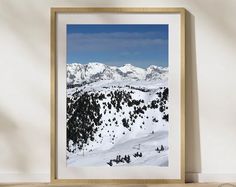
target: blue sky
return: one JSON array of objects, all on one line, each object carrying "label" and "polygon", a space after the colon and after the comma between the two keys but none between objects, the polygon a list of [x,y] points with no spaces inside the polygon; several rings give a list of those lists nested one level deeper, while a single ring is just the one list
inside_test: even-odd
[{"label": "blue sky", "polygon": [[116,24],[108,25],[97,24],[91,25],[82,24],[70,25],[67,25],[67,63],[77,63],[86,64],[90,62],[98,62],[110,65],[121,66],[128,63],[139,67],[145,68],[151,65],[156,65],[164,67],[168,67],[168,25],[149,25],[145,24],[133,25]]}]

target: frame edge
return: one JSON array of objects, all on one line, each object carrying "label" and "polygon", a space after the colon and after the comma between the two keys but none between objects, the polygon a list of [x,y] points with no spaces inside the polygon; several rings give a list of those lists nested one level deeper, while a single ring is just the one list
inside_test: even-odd
[{"label": "frame edge", "polygon": [[51,21],[50,26],[50,53],[51,65],[50,63],[51,73],[50,77],[51,79],[51,119],[51,134],[50,132],[51,138],[50,136],[51,142],[51,156],[50,163],[51,161],[50,170],[50,176],[51,182],[55,180],[56,180],[56,11],[55,9],[51,9],[50,16]]},{"label": "frame edge", "polygon": [[[50,165],[51,174],[50,175],[51,183],[56,184],[99,184],[158,184],[163,183],[167,184],[174,183],[185,183],[185,31],[185,25],[186,9],[182,7],[170,8],[143,8],[117,7],[113,8],[109,7],[105,8],[85,7],[51,7],[51,12],[50,35],[51,39],[50,48],[51,52],[50,56],[51,62],[51,134],[51,167]],[[89,13],[87,12],[94,13],[92,12],[111,13],[164,13],[176,13],[180,14],[181,40],[181,61],[180,59],[181,65],[181,121],[180,123],[181,127],[181,158],[180,179],[57,179],[57,165],[56,167],[57,160],[56,153],[57,149],[56,140],[56,17],[57,13]]]},{"label": "frame edge", "polygon": [[180,13],[181,17],[181,115],[181,138],[181,179],[182,183],[185,183],[185,66],[186,60],[185,47],[186,27],[186,9],[182,8]]}]

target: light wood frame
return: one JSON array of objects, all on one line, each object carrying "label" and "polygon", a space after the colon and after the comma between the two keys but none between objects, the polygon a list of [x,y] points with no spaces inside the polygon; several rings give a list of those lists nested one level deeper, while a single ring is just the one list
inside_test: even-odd
[{"label": "light wood frame", "polygon": [[[79,8],[69,7],[67,8],[51,8],[51,47],[51,86],[51,169],[51,183],[70,184],[146,184],[169,183],[185,183],[185,15],[186,10],[183,8],[86,8]],[[85,13],[83,12],[90,13],[104,12],[119,13],[158,13],[169,14],[171,13],[176,14],[180,14],[181,18],[181,80],[181,99],[181,115],[180,119],[181,129],[181,167],[181,179],[58,179],[57,176],[57,132],[57,112],[56,114],[57,108],[57,91],[56,82],[57,78],[56,67],[57,67],[56,60],[56,39],[57,31],[56,33],[57,17],[57,13]]]}]

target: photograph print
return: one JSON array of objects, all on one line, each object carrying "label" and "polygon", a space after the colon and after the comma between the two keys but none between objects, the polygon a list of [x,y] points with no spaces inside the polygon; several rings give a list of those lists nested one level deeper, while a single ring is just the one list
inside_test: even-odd
[{"label": "photograph print", "polygon": [[168,24],[67,24],[66,31],[67,46],[66,85],[67,90],[66,99],[66,105],[67,109],[66,118],[66,163],[68,167],[105,166],[109,167],[134,166],[149,166],[168,167],[169,163],[169,147],[168,143],[169,129],[169,101],[168,74],[169,70],[168,65]]}]

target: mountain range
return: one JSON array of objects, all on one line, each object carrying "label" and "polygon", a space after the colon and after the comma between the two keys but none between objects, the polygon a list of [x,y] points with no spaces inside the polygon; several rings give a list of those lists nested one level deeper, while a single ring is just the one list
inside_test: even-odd
[{"label": "mountain range", "polygon": [[67,85],[80,84],[86,84],[99,81],[102,80],[125,81],[136,81],[143,80],[147,81],[158,80],[162,80],[167,79],[168,69],[169,68],[164,68],[153,65],[149,66],[150,67],[143,69],[145,68],[136,67],[130,64],[126,64],[120,67],[115,66],[111,66],[101,63],[95,62],[91,62],[93,63],[83,64],[77,63],[67,64]]}]

